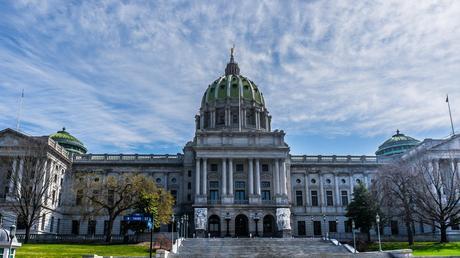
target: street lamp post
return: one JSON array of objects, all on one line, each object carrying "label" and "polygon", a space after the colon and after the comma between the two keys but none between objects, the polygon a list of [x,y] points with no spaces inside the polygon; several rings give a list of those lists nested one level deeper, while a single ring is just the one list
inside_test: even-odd
[{"label": "street lamp post", "polygon": [[378,236],[379,246],[379,251],[382,252],[381,240],[380,235],[380,228],[379,224],[380,222],[380,218],[379,214],[376,215],[377,229]]},{"label": "street lamp post", "polygon": [[10,242],[9,253],[8,252],[9,257],[13,257],[12,254],[12,250],[13,240],[15,236],[16,232],[16,226],[14,225],[13,224],[10,228],[10,240],[11,238]]},{"label": "street lamp post", "polygon": [[171,252],[173,252],[174,238],[174,226],[175,218],[173,213],[171,220],[172,221],[171,230]]},{"label": "street lamp post", "polygon": [[153,238],[154,222],[154,214],[152,213],[150,214],[151,218],[151,222],[150,239],[150,243],[149,254],[149,258],[152,258],[152,254],[153,242]]},{"label": "street lamp post", "polygon": [[260,215],[259,217],[258,213],[255,213],[253,218],[255,222],[255,237],[259,237],[258,230],[258,222],[260,219]]},{"label": "street lamp post", "polygon": [[354,253],[356,253],[356,245],[355,230],[355,222],[356,221],[352,220],[352,225],[353,241],[354,249]]},{"label": "street lamp post", "polygon": [[336,240],[339,240],[338,237],[339,239],[338,234],[339,234],[338,231],[339,233],[338,228],[338,222],[339,224],[338,219],[336,216],[335,222],[335,226],[336,224],[335,229],[335,236]]}]

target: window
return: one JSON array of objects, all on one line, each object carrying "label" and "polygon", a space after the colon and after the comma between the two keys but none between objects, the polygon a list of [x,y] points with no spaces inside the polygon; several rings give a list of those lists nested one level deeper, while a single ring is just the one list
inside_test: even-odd
[{"label": "window", "polygon": [[191,194],[187,194],[187,201],[191,201]]},{"label": "window", "polygon": [[337,231],[337,225],[336,221],[330,221],[328,222],[329,226],[329,232],[332,233],[336,233]]},{"label": "window", "polygon": [[90,235],[95,235],[96,231],[96,225],[97,221],[93,220],[89,220],[88,223],[88,227],[87,234]]},{"label": "window", "polygon": [[321,225],[321,221],[314,221],[313,223],[314,231],[314,235],[320,235],[322,234]]},{"label": "window", "polygon": [[262,199],[263,200],[271,200],[270,191],[271,190],[263,190],[261,191],[262,197],[261,195]]},{"label": "window", "polygon": [[298,234],[300,236],[305,236],[306,234],[306,232],[305,221],[299,221],[297,222]]},{"label": "window", "polygon": [[315,179],[311,179],[311,183],[314,184],[316,184],[316,180]]},{"label": "window", "polygon": [[[225,123],[225,109],[217,109],[217,115],[216,113],[217,119],[216,124],[219,125],[224,125]],[[223,85],[222,85],[222,86],[226,87]]]},{"label": "window", "polygon": [[161,183],[162,179],[161,181],[161,178],[156,178],[156,183],[159,183],[157,184]]},{"label": "window", "polygon": [[174,205],[175,205],[177,201],[177,190],[171,190],[171,195],[173,196],[174,200],[173,206]]},{"label": "window", "polygon": [[243,200],[247,199],[245,197],[245,191],[243,190],[236,190],[235,193],[235,200]]},{"label": "window", "polygon": [[61,219],[58,218],[57,222],[56,233],[58,233],[59,235],[60,231],[60,227]]},{"label": "window", "polygon": [[301,183],[301,180],[300,179],[296,179],[296,183],[299,184]]},{"label": "window", "polygon": [[54,217],[51,217],[50,226],[50,232],[53,232],[54,230]]},{"label": "window", "polygon": [[460,230],[460,219],[455,217],[451,217],[451,221],[453,224],[451,227],[452,230]]},{"label": "window", "polygon": [[41,223],[41,230],[44,231],[45,229],[46,215],[47,214],[43,215]]},{"label": "window", "polygon": [[312,206],[318,206],[318,192],[316,191],[311,191],[311,200]]},{"label": "window", "polygon": [[82,191],[81,189],[77,191],[76,198],[76,205],[78,206],[82,204],[83,194],[83,189]]},{"label": "window", "polygon": [[108,203],[110,206],[114,204],[114,197],[115,193],[114,190],[108,190]]},{"label": "window", "polygon": [[235,181],[235,188],[241,188],[239,189],[244,188],[245,188],[245,182],[243,181]]},{"label": "window", "polygon": [[71,232],[72,234],[77,235],[79,234],[79,230],[80,224],[78,220],[72,220],[72,228]]},{"label": "window", "polygon": [[210,190],[210,200],[215,201],[219,200],[219,195],[218,190]]},{"label": "window", "polygon": [[268,181],[262,181],[261,183],[261,187],[264,188],[270,188],[270,182]]},{"label": "window", "polygon": [[244,171],[244,167],[243,164],[236,164],[236,172],[243,172]]},{"label": "window", "polygon": [[360,179],[356,179],[356,183],[359,183],[357,184],[361,183],[361,180]]},{"label": "window", "polygon": [[301,191],[296,191],[296,206],[302,206],[303,204],[303,192]]},{"label": "window", "polygon": [[103,234],[106,235],[107,234],[109,225],[109,221],[107,220],[104,221],[104,225]]},{"label": "window", "polygon": [[399,233],[398,221],[392,220],[391,223],[391,234],[394,235],[398,235]]},{"label": "window", "polygon": [[177,181],[177,179],[175,177],[171,179],[172,184],[173,183],[176,183]]},{"label": "window", "polygon": [[345,184],[346,182],[346,180],[345,179],[341,179],[342,184]]},{"label": "window", "polygon": [[213,172],[217,172],[218,170],[218,165],[216,164],[211,164],[211,171]]},{"label": "window", "polygon": [[331,180],[330,179],[326,179],[326,183],[329,184],[331,184]]},{"label": "window", "polygon": [[192,171],[190,170],[188,170],[188,177],[191,177],[192,175]]},{"label": "window", "polygon": [[335,205],[333,203],[333,192],[331,191],[326,191],[326,201],[327,206],[331,206]]},{"label": "window", "polygon": [[219,182],[217,181],[211,181],[209,182],[210,188],[219,188]]},{"label": "window", "polygon": [[192,186],[191,182],[188,182],[187,187],[187,189],[191,190]]},{"label": "window", "polygon": [[348,221],[344,221],[345,232],[347,233],[351,233],[352,231],[352,221],[350,220],[346,220]]},{"label": "window", "polygon": [[348,204],[348,195],[347,191],[341,191],[341,201],[343,206],[347,206]]},{"label": "window", "polygon": [[267,164],[262,164],[262,171],[264,172],[268,172],[269,170],[269,165]]},{"label": "window", "polygon": [[54,181],[53,179],[54,183],[57,183],[57,175],[54,175]]},{"label": "window", "polygon": [[52,204],[54,205],[56,201],[56,192],[54,189],[52,192]]}]

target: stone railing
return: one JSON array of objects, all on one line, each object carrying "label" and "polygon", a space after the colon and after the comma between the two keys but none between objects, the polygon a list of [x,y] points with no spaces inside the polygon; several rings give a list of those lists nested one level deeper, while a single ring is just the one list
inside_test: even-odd
[{"label": "stone railing", "polygon": [[325,163],[325,164],[338,163],[342,163],[371,164],[375,164],[379,163],[377,160],[376,156],[364,156],[366,155],[358,156],[353,156],[349,155],[345,156],[332,155],[328,156],[317,155],[313,156],[309,155],[291,155],[291,163],[295,164],[298,163],[320,164]]},{"label": "stone railing", "polygon": [[181,154],[172,155],[168,154],[156,155],[158,154],[87,154],[83,155],[75,155],[73,158],[74,162],[78,163],[80,162],[84,163],[85,162],[135,162],[169,163],[181,163],[183,160],[183,155]]},{"label": "stone railing", "polygon": [[65,157],[69,157],[69,152],[63,147],[57,143],[57,142],[50,138],[48,138],[48,145],[53,148],[59,153],[65,156]]}]

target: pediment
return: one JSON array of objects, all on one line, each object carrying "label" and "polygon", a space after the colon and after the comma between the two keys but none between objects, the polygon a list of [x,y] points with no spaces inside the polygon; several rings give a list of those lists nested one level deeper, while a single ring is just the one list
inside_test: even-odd
[{"label": "pediment", "polygon": [[30,140],[29,137],[21,133],[14,130],[8,128],[4,130],[0,131],[0,147],[14,147],[23,145]]}]

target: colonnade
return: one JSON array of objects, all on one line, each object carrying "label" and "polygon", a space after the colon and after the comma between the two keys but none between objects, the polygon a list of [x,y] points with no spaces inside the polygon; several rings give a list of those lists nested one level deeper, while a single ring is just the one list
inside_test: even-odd
[{"label": "colonnade", "polygon": [[[247,173],[248,195],[251,196],[261,196],[261,160],[258,158],[238,159],[239,164],[242,163],[247,163],[247,170],[244,170],[244,173]],[[269,161],[273,168],[272,170],[273,176],[271,181],[274,185],[273,190],[275,195],[288,195],[287,185],[288,181],[287,179],[286,164],[284,159],[275,159]],[[221,185],[220,187],[222,196],[233,196],[234,192],[234,170],[236,166],[233,158],[220,158],[221,174]],[[195,195],[207,195],[208,191],[207,187],[208,169],[208,158],[196,158],[195,179]],[[214,157],[212,162],[215,162]]]}]

